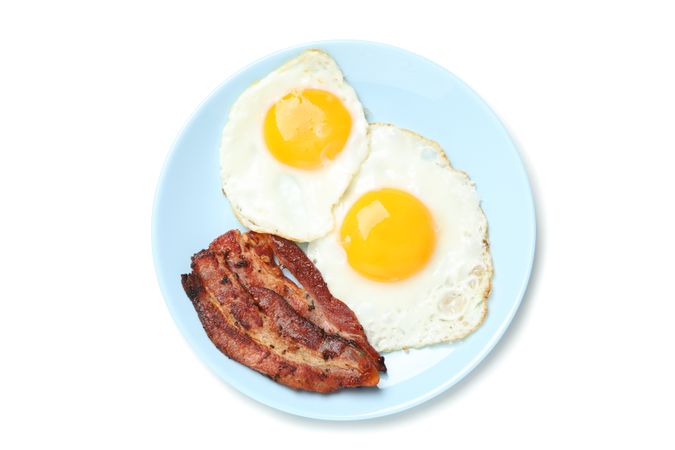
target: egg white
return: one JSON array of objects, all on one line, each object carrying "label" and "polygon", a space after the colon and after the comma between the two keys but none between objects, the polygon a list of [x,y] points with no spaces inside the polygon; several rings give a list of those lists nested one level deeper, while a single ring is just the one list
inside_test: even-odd
[{"label": "egg white", "polygon": [[[309,241],[323,236],[334,227],[332,208],[342,195],[368,153],[367,124],[362,107],[354,90],[345,80],[336,62],[327,54],[318,50],[307,50],[288,62],[245,90],[231,108],[228,120],[223,130],[220,153],[222,187],[236,215],[243,224],[254,231],[272,233],[297,241]],[[351,115],[352,128],[344,148],[331,162],[316,170],[297,169],[279,162],[268,150],[264,140],[263,129],[264,118],[272,105],[291,91],[304,89],[322,89],[338,97]]]},{"label": "egg white", "polygon": [[[464,172],[453,169],[439,145],[412,132],[384,124],[371,124],[370,129],[370,153],[341,201],[335,208],[336,227],[330,234],[309,244],[307,252],[323,275],[333,295],[344,302],[354,311],[375,348],[382,352],[422,346],[459,339],[467,335],[481,324],[487,312],[487,298],[491,287],[492,266],[487,237],[487,223],[474,185]],[[432,258],[422,270],[409,278],[394,282],[379,282],[363,277],[349,265],[346,254],[340,243],[340,226],[348,210],[359,197],[367,192],[386,187],[398,188],[413,194],[428,207],[433,217],[437,233],[437,241]]]}]

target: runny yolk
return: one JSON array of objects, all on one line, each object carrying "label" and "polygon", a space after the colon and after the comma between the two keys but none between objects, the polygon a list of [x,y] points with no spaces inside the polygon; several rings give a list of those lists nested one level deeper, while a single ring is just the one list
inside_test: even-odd
[{"label": "runny yolk", "polygon": [[361,196],[351,207],[345,217],[340,230],[341,243],[347,254],[349,264],[362,275],[376,281],[395,281],[407,278],[419,271],[428,263],[434,250],[436,238],[433,218],[427,207],[416,197],[404,191],[392,188],[384,188],[368,192]]},{"label": "runny yolk", "polygon": [[263,131],[266,144],[272,155],[281,162],[298,169],[316,169],[334,159],[343,149],[351,131],[351,116],[339,98],[329,92],[316,89],[307,89],[299,91],[292,91],[276,102],[268,111],[265,117]]}]

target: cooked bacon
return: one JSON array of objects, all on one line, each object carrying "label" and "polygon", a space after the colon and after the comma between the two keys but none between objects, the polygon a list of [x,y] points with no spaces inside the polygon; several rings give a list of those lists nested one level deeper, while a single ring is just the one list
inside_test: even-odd
[{"label": "cooked bacon", "polygon": [[[343,387],[364,386],[375,386],[379,380],[378,370],[384,366],[381,357],[370,347],[356,318],[346,306],[331,296],[332,301],[316,295],[316,287],[310,287],[306,292],[286,277],[274,260],[274,255],[283,260],[271,236],[250,232],[242,235],[235,229],[213,241],[209,248],[192,256],[192,274],[182,276],[183,287],[191,300],[209,337],[220,350],[228,356],[292,388],[323,392],[329,392]],[[306,278],[296,266],[294,274],[299,281],[317,283]],[[342,315],[333,321],[325,317],[332,312]],[[306,256],[305,261],[318,273]]]}]

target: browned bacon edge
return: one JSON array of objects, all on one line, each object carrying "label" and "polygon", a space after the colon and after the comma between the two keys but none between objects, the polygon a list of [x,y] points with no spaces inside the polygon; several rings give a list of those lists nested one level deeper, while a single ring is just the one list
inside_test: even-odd
[{"label": "browned bacon edge", "polygon": [[[214,240],[210,247],[193,256],[191,274],[182,276],[183,287],[192,301],[207,334],[217,347],[228,356],[292,388],[323,392],[329,392],[343,387],[364,386],[375,386],[379,380],[378,369],[384,364],[378,353],[374,358],[361,328],[352,312],[345,305],[333,298],[327,302],[315,288],[304,290],[285,277],[274,259],[275,253],[280,260],[284,260],[268,235],[250,232],[242,235],[235,229]],[[337,320],[328,320],[325,316],[334,310],[345,316]],[[334,306],[337,301],[353,318],[353,323],[349,321],[343,310]],[[302,284],[303,274],[298,275],[289,268]],[[306,261],[318,273],[306,256]],[[359,343],[359,329],[363,339]]]}]

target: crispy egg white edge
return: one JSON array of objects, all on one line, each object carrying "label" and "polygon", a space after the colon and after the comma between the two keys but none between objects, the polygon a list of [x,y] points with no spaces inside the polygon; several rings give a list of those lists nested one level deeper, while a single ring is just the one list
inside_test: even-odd
[{"label": "crispy egg white edge", "polygon": [[[221,176],[222,189],[229,202],[234,214],[243,225],[254,231],[275,234],[297,242],[308,242],[319,238],[330,232],[334,227],[333,209],[349,186],[369,152],[369,129],[363,107],[353,87],[345,80],[344,75],[332,57],[322,50],[310,49],[304,51],[250,86],[240,95],[231,107],[227,122],[223,129],[220,150]],[[348,99],[353,99],[354,103],[344,101],[340,92],[336,92],[333,84],[327,86],[323,84],[305,83],[280,90],[279,96],[262,103],[257,109],[265,113],[273,103],[292,88],[316,88],[329,91],[341,98],[352,118],[352,129],[344,150],[327,166],[321,169],[306,171],[288,166],[278,161],[267,151],[262,134],[262,123],[260,123],[257,139],[259,147],[265,150],[262,154],[268,166],[279,172],[325,181],[327,172],[337,171],[342,182],[335,187],[336,194],[329,201],[326,211],[310,211],[310,213],[323,216],[322,226],[315,230],[299,234],[296,229],[279,226],[277,220],[267,220],[263,217],[249,217],[244,204],[251,198],[238,199],[239,195],[231,190],[233,177],[229,170],[230,166],[226,146],[229,130],[237,125],[230,120],[244,107],[245,102],[256,102],[256,92],[272,81],[275,75],[280,74],[299,66],[307,60],[326,65],[329,72],[333,72],[339,76],[334,82],[343,90]],[[347,161],[349,150],[356,146],[355,155],[351,164]],[[348,165],[344,170],[339,170],[343,165]]]},{"label": "crispy egg white edge", "polygon": [[[494,271],[489,246],[487,220],[479,202],[478,210],[482,218],[481,222],[482,242],[481,260],[485,268],[482,274],[477,278],[476,297],[466,302],[462,316],[466,316],[458,328],[436,319],[430,323],[435,326],[430,338],[402,345],[393,345],[386,341],[370,339],[377,351],[386,352],[411,348],[418,348],[440,343],[456,341],[467,336],[480,327],[487,315],[487,300],[491,291],[493,273]],[[372,123],[370,127],[370,134],[386,129],[407,134],[435,151],[439,158],[435,162],[444,169],[452,171],[464,178],[465,182],[475,191],[475,185],[464,171],[458,170],[453,168],[446,154],[438,143],[422,136],[413,131],[397,127],[393,125],[384,123]],[[309,257],[315,260],[318,255],[313,254],[315,247],[310,243],[308,250]],[[345,193],[340,201],[344,201],[349,194]],[[322,239],[328,239],[335,234],[332,233]],[[349,266],[348,270],[352,270]]]}]

